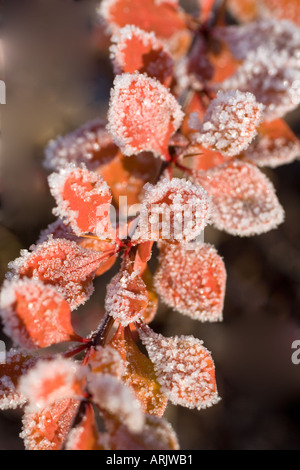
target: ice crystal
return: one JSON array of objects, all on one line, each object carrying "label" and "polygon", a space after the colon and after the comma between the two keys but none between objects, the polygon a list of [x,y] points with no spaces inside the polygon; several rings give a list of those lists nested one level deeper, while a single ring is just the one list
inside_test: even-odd
[{"label": "ice crystal", "polygon": [[125,364],[121,356],[117,350],[111,346],[107,345],[106,347],[98,346],[90,352],[89,357],[88,363],[94,373],[98,373],[114,375],[119,378],[123,375],[125,368]]},{"label": "ice crystal", "polygon": [[159,267],[155,275],[154,283],[156,290],[163,300],[163,301],[183,314],[195,319],[202,321],[217,321],[222,320],[222,313],[225,291],[226,273],[224,263],[213,247],[207,244],[192,244],[192,251],[181,245],[174,245],[165,243],[161,247],[161,252],[159,258]]},{"label": "ice crystal", "polygon": [[143,74],[136,73],[132,74],[125,73],[115,78],[114,85],[111,94],[110,105],[108,115],[108,128],[117,144],[125,155],[129,156],[142,151],[151,151],[157,156],[164,157],[167,153],[167,148],[169,139],[172,135],[180,126],[183,118],[183,114],[180,107],[175,98],[160,82]]},{"label": "ice crystal", "polygon": [[237,90],[231,90],[224,93],[219,91],[216,99],[212,100],[205,115],[203,124],[199,130],[200,134],[196,133],[194,136],[195,141],[205,147],[219,151],[228,156],[233,156],[238,154],[247,147],[257,133],[256,129],[260,122],[263,108],[263,106],[257,102],[254,96],[250,93],[244,93]]},{"label": "ice crystal", "polygon": [[277,199],[273,185],[263,173],[253,165],[248,164],[236,161],[237,162],[231,162],[204,172],[194,172],[193,179],[204,187],[212,198],[212,221],[216,227],[229,233],[234,235],[247,236],[264,233],[278,226],[284,220],[284,212]]}]

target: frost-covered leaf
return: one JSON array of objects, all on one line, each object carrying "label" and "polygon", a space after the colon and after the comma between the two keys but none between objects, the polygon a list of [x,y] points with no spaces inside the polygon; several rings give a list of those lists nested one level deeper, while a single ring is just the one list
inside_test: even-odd
[{"label": "frost-covered leaf", "polygon": [[21,376],[26,373],[36,364],[37,358],[31,356],[28,352],[11,349],[6,355],[6,362],[0,365],[0,409],[4,409],[15,408],[24,405],[26,401],[26,397],[19,394],[18,383]]},{"label": "frost-covered leaf", "polygon": [[212,220],[217,229],[224,230],[232,235],[247,236],[264,233],[278,226],[284,220],[284,212],[276,196],[274,188],[272,184],[266,176],[258,169],[252,165],[236,161],[237,162],[231,162],[204,172],[194,172],[193,176],[193,180],[204,187],[212,198]]},{"label": "frost-covered leaf", "polygon": [[299,0],[262,0],[259,2],[260,6],[260,12],[262,16],[271,17],[278,19],[287,19],[292,21],[298,25],[300,25],[300,5]]},{"label": "frost-covered leaf", "polygon": [[175,36],[182,30],[186,28],[184,16],[178,8],[178,0],[102,0],[99,11],[105,19],[112,30],[116,32],[121,28],[129,24],[137,26],[144,30],[149,32],[153,31],[157,36],[163,39],[169,39],[173,36]]},{"label": "frost-covered leaf", "polygon": [[82,339],[74,333],[71,323],[71,313],[69,304],[53,287],[45,284],[43,282],[25,278],[22,280],[9,280],[5,281],[0,297],[0,315],[3,321],[4,327],[4,332],[13,340],[16,345],[29,349],[44,348],[56,343],[67,341],[77,341]]},{"label": "frost-covered leaf", "polygon": [[157,80],[136,72],[133,74],[126,73],[116,77],[114,83],[114,87],[111,93],[110,105],[108,115],[108,128],[117,144],[125,155],[129,156],[142,151],[149,151],[163,158],[167,158],[168,153],[167,149],[169,139],[180,126],[183,118],[183,114],[180,106],[173,95]]},{"label": "frost-covered leaf", "polygon": [[159,334],[154,333],[148,326],[141,325],[137,326],[140,337],[147,350],[150,359],[154,365],[158,380],[162,387],[162,391],[173,404],[193,408],[202,409],[213,405],[219,401],[216,385],[215,376],[214,364],[209,352],[203,345],[201,341],[191,336],[179,336],[166,338]]},{"label": "frost-covered leaf", "polygon": [[113,347],[109,345],[104,346],[106,347],[98,346],[89,352],[88,363],[93,373],[109,374],[115,376],[119,378],[123,375],[125,367],[125,363],[122,358],[119,352]]},{"label": "frost-covered leaf", "polygon": [[20,435],[20,437],[24,439],[25,448],[28,450],[60,450],[69,432],[70,427],[76,414],[79,402],[71,399],[65,399],[48,406],[41,410],[32,409],[31,406],[26,407],[23,419],[23,429]]},{"label": "frost-covered leaf", "polygon": [[226,274],[224,263],[213,247],[207,244],[192,244],[190,247],[182,245],[174,245],[165,243],[161,247],[161,252],[159,258],[159,266],[155,276],[155,286],[156,290],[165,303],[179,311],[179,312],[192,318],[202,321],[217,321],[222,320],[222,314],[225,290]]},{"label": "frost-covered leaf", "polygon": [[255,136],[261,119],[263,106],[257,102],[254,96],[250,93],[243,93],[237,90],[232,90],[224,93],[219,91],[216,99],[212,100],[204,117],[204,121],[200,128],[198,133],[193,136],[196,142],[203,146],[220,152],[227,156],[232,156],[237,155],[248,146]]},{"label": "frost-covered leaf", "polygon": [[69,398],[76,399],[80,399],[84,396],[83,387],[83,377],[79,365],[70,359],[59,358],[51,360],[41,360],[25,375],[19,380],[19,391],[21,395],[27,398],[32,408],[42,409],[51,404]]},{"label": "frost-covered leaf", "polygon": [[166,86],[169,86],[172,80],[173,68],[173,61],[169,53],[161,41],[157,38],[153,32],[149,33],[133,25],[127,25],[119,31],[117,35],[113,36],[112,40],[114,44],[110,48],[111,55],[116,73],[133,73],[137,71],[141,73],[145,73],[149,76],[158,80]]},{"label": "frost-covered leaf", "polygon": [[112,419],[119,423],[124,424],[131,432],[139,432],[142,430],[144,423],[144,415],[140,404],[128,387],[114,376],[107,374],[93,374],[89,377],[88,384],[88,388],[93,397],[93,401],[97,404],[102,411]]},{"label": "frost-covered leaf", "polygon": [[147,266],[142,275],[142,278],[146,286],[148,293],[148,302],[146,310],[144,313],[143,319],[146,324],[150,323],[154,318],[157,312],[158,306],[158,296],[154,288],[153,276],[150,270]]},{"label": "frost-covered leaf", "polygon": [[93,233],[102,238],[113,238],[114,234],[110,220],[111,195],[110,190],[106,183],[99,175],[84,168],[75,167],[73,164],[61,169],[58,173],[54,173],[49,176],[49,184],[51,193],[56,200],[57,206],[52,212],[68,222],[78,237],[84,233]]},{"label": "frost-covered leaf", "polygon": [[147,289],[138,271],[133,271],[132,267],[123,265],[120,271],[111,281],[107,288],[107,293],[105,301],[105,308],[107,313],[124,326],[126,326],[130,323],[133,322],[142,317],[146,309],[148,302],[148,296]]},{"label": "frost-covered leaf", "polygon": [[152,415],[150,415],[145,417],[145,423],[142,432],[138,433],[130,433],[126,427],[121,425],[119,426],[112,422],[109,423],[109,436],[108,440],[110,449],[113,450],[179,450],[179,446],[176,434],[171,425],[165,420]]},{"label": "frost-covered leaf", "polygon": [[79,237],[74,234],[70,225],[66,225],[61,219],[58,219],[49,225],[46,229],[42,230],[36,244],[41,244],[51,239],[65,239],[76,242],[80,246],[88,250],[103,253],[103,260],[100,266],[96,272],[96,276],[100,276],[111,268],[115,262],[117,257],[114,253],[115,249],[115,243],[99,239],[95,236],[85,236]]},{"label": "frost-covered leaf", "polygon": [[164,179],[154,186],[148,183],[145,187],[145,196],[141,205],[138,227],[133,237],[133,240],[143,241],[148,240],[156,241],[160,239],[171,240],[190,241],[199,235],[207,224],[210,211],[210,201],[205,191],[199,185],[195,185],[184,179],[173,178],[172,180]]},{"label": "frost-covered leaf", "polygon": [[245,60],[250,52],[255,52],[262,46],[269,51],[270,55],[282,52],[286,52],[290,58],[294,57],[296,60],[298,56],[300,44],[300,30],[292,22],[285,20],[280,21],[272,19],[264,19],[241,26],[229,26],[217,28],[212,32],[214,36],[226,42],[235,58],[240,61]]},{"label": "frost-covered leaf", "polygon": [[100,436],[97,429],[94,412],[91,404],[88,404],[84,416],[79,425],[72,428],[68,435],[66,442],[66,450],[101,450],[102,448],[98,442]]},{"label": "frost-covered leaf", "polygon": [[125,333],[125,337],[122,329],[119,329],[111,340],[110,344],[119,351],[122,351],[122,356],[126,367],[123,372],[122,379],[131,388],[142,407],[144,413],[153,415],[162,416],[165,410],[167,403],[167,399],[162,393],[160,384],[158,383],[153,364],[138,348],[133,340],[131,333],[126,328]]},{"label": "frost-covered leaf", "polygon": [[300,74],[299,59],[291,58],[289,54],[285,51],[274,53],[267,48],[261,46],[257,51],[249,53],[246,59],[238,69],[235,74],[223,82],[221,86],[224,90],[238,89],[245,92],[250,92],[255,95],[256,99],[265,106],[264,111],[264,119],[271,120],[281,117],[288,112],[296,108],[300,101]]},{"label": "frost-covered leaf", "polygon": [[110,134],[106,129],[106,122],[99,120],[94,120],[86,124],[72,132],[64,136],[60,136],[56,139],[50,141],[45,151],[45,158],[44,165],[47,169],[54,170],[58,170],[65,167],[70,163],[74,163],[77,165],[85,164],[89,170],[94,170],[110,162],[116,155],[118,151],[118,147],[114,143]]},{"label": "frost-covered leaf", "polygon": [[256,138],[246,150],[244,154],[246,160],[261,167],[268,166],[273,168],[294,161],[300,154],[300,149],[299,140],[286,123],[281,118],[273,121],[263,123],[258,130],[258,134]]},{"label": "frost-covered leaf", "polygon": [[76,308],[87,300],[93,292],[92,280],[103,259],[102,253],[93,252],[80,247],[74,242],[63,239],[55,239],[33,247],[34,251],[29,253],[26,249],[21,251],[21,257],[10,263],[9,266],[12,271],[11,276],[17,276],[31,278],[53,285],[65,298],[69,302],[72,309]]}]

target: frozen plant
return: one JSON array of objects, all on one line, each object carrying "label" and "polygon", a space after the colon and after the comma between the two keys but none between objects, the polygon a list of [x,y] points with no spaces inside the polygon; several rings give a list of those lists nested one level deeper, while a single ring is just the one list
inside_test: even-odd
[{"label": "frozen plant", "polygon": [[[45,167],[53,172],[49,177],[49,186],[56,203],[53,213],[59,218],[40,234],[36,244],[12,262],[1,292],[0,305],[4,331],[16,346],[8,354],[6,364],[0,365],[0,405],[2,409],[25,406],[22,433],[26,448],[43,450],[148,449],[179,449],[176,433],[163,417],[168,402],[200,410],[219,402],[213,358],[201,341],[191,336],[164,337],[149,326],[157,312],[158,296],[170,307],[195,320],[214,322],[222,320],[226,278],[224,262],[213,246],[198,240],[208,223],[233,235],[248,236],[267,232],[283,222],[284,214],[272,184],[258,167],[273,167],[293,161],[299,154],[299,142],[282,117],[299,105],[300,98],[300,32],[297,26],[279,15],[281,2],[270,19],[272,1],[254,2],[227,2],[240,21],[255,20],[238,26],[226,26],[223,2],[199,1],[200,15],[194,18],[183,11],[175,0],[102,0],[99,11],[112,42],[110,53],[116,75],[111,93],[107,122],[95,120],[67,135],[50,142],[45,153]],[[93,293],[93,280],[110,269],[121,256],[119,271],[107,286],[104,317],[99,319],[99,327],[85,338],[73,329],[71,312],[87,301]],[[149,267],[154,242],[159,246],[158,270],[152,275]],[[49,346],[67,342],[64,352],[57,354]],[[98,414],[104,419],[105,431],[100,432],[97,426]],[[147,355],[139,349],[139,339],[146,348]],[[124,214],[124,197],[130,209]]]}]

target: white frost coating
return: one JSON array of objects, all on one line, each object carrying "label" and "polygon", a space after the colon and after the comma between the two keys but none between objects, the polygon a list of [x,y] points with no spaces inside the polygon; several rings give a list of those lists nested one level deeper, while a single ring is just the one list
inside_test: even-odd
[{"label": "white frost coating", "polygon": [[36,361],[35,357],[30,357],[26,352],[22,352],[22,350],[11,349],[6,355],[6,363],[0,366],[1,375],[0,380],[0,410],[13,409],[22,406],[26,403],[26,397],[20,394],[20,393],[17,389],[17,385],[18,378],[28,371],[28,369],[34,365]]},{"label": "white frost coating", "polygon": [[208,223],[210,215],[210,199],[205,190],[197,184],[195,185],[184,179],[173,178],[171,181],[166,178],[160,181],[154,186],[148,183],[144,186],[145,194],[140,210],[139,223],[132,240],[149,240],[156,241],[160,239],[169,240],[190,241],[197,237]]},{"label": "white frost coating", "polygon": [[162,156],[167,146],[170,136],[180,127],[184,115],[180,106],[173,95],[157,80],[136,72],[132,74],[126,73],[116,77],[114,81],[114,87],[111,92],[110,104],[108,114],[108,129],[111,133],[115,142],[120,148],[125,155],[129,156],[142,151],[150,151],[156,156]]},{"label": "white frost coating", "polygon": [[[17,279],[21,276],[29,276],[37,281],[41,279],[47,284],[52,284],[64,297],[69,302],[72,310],[76,308],[87,300],[93,292],[92,280],[102,261],[102,253],[95,252],[83,248],[79,246],[74,242],[63,239],[52,239],[40,245],[30,247],[34,251],[21,250],[21,257],[8,264],[11,271],[7,277],[10,279]],[[32,269],[27,270],[30,263]]]},{"label": "white frost coating", "polygon": [[213,322],[222,320],[222,314],[225,291],[226,273],[224,264],[217,252],[211,245],[205,244],[201,244],[190,251],[185,249],[184,245],[179,245],[163,244],[161,248],[159,259],[159,266],[154,278],[154,285],[157,292],[165,303],[185,315],[196,320]]},{"label": "white frost coating", "polygon": [[131,391],[126,385],[113,376],[108,374],[94,374],[89,377],[88,386],[89,390],[93,397],[94,402],[99,405],[100,409],[105,410],[116,418],[117,420],[126,425],[131,432],[139,432],[143,429],[144,421],[144,415],[140,404]]},{"label": "white frost coating", "polygon": [[285,51],[292,58],[300,59],[300,28],[296,26],[293,22],[286,20],[264,19],[258,21],[252,22],[248,24],[236,26],[228,26],[214,29],[214,35],[227,43],[235,58],[239,60],[245,60],[250,52],[255,51],[262,46],[269,51],[269,55],[276,54]]},{"label": "white frost coating", "polygon": [[193,136],[196,142],[207,148],[211,148],[223,153],[225,156],[232,156],[237,155],[247,147],[253,139],[257,132],[257,127],[261,121],[263,105],[257,102],[254,95],[248,92],[244,93],[237,90],[231,90],[224,93],[219,91],[216,98],[212,100],[205,115],[203,124],[200,128],[198,133]]},{"label": "white frost coating", "polygon": [[81,372],[80,366],[70,359],[58,358],[51,361],[40,360],[26,375],[20,378],[18,392],[28,400],[32,408],[41,409],[49,405],[54,402],[67,398],[78,399],[82,398],[82,392],[79,385],[79,380]]},{"label": "white frost coating", "polygon": [[[99,174],[87,170],[84,165],[78,167],[72,163],[63,168],[57,173],[52,173],[48,178],[51,195],[55,198],[57,205],[53,210],[53,214],[70,224],[75,234],[79,236],[83,233],[91,232],[95,233],[98,227],[100,220],[97,219],[97,209],[91,201],[93,201],[93,197],[98,196],[108,198],[104,205],[109,215],[109,208],[111,200],[111,193],[109,187]],[[66,182],[72,176],[77,182],[72,183],[72,191],[76,192],[76,196],[80,198],[83,206],[90,207],[90,212],[89,219],[83,230],[79,225],[79,212],[73,209],[71,202],[63,198],[64,189]],[[92,189],[89,190],[81,185],[86,183],[92,185]],[[110,235],[107,232],[105,236]]]},{"label": "white frost coating", "polygon": [[254,94],[257,100],[265,106],[264,111],[264,119],[270,121],[282,116],[288,112],[296,108],[300,102],[300,74],[299,59],[292,58],[284,51],[272,54],[262,45],[257,51],[249,53],[246,59],[233,75],[223,82],[220,86],[224,90],[238,89],[245,92],[250,92]]},{"label": "white frost coating", "polygon": [[298,140],[289,139],[280,136],[275,139],[273,135],[270,137],[264,134],[261,138],[258,136],[245,151],[245,159],[261,167],[268,167],[275,168],[279,166],[293,162],[296,158],[300,156],[300,145]]},{"label": "white frost coating", "polygon": [[101,373],[114,375],[119,378],[121,378],[125,370],[125,362],[122,358],[118,351],[114,348],[108,345],[104,346],[106,347],[98,346],[95,350],[89,357],[89,365],[94,373]]},{"label": "white frost coating", "polygon": [[[45,347],[56,343],[70,340],[70,336],[73,332],[69,318],[60,319],[62,314],[68,314],[69,307],[64,299],[52,286],[46,285],[41,281],[29,279],[18,279],[16,280],[6,280],[3,285],[0,295],[0,316],[3,321],[5,334],[12,339],[15,345],[30,349],[35,349],[39,347]],[[23,311],[19,312],[17,308],[17,295],[21,295],[26,303],[26,318],[22,318]]]},{"label": "white frost coating", "polygon": [[212,220],[214,224],[218,229],[223,230],[233,235],[244,236],[248,236],[255,235],[267,232],[277,227],[284,219],[284,212],[276,196],[274,188],[272,184],[269,180],[259,169],[252,165],[237,161],[235,161],[207,171],[208,172],[195,171],[192,180],[202,185],[212,197]]},{"label": "white frost coating", "polygon": [[105,301],[105,306],[106,312],[124,326],[126,326],[142,317],[145,313],[148,302],[147,288],[140,276],[139,272],[135,271],[130,274],[130,273],[125,270],[119,273],[115,276],[107,287],[107,293]]},{"label": "white frost coating", "polygon": [[[98,119],[85,124],[72,132],[64,136],[58,136],[55,140],[51,140],[46,148],[45,153],[44,168],[52,170],[58,170],[73,162],[77,165],[85,164],[88,169],[92,170],[107,162],[113,157],[117,150],[110,135],[105,128],[105,122]],[[106,150],[103,154],[99,157],[100,152]]]},{"label": "white frost coating", "polygon": [[[173,61],[165,45],[155,36],[154,32],[147,32],[134,25],[127,25],[118,31],[118,34],[114,35],[111,40],[113,43],[110,48],[110,58],[113,62],[115,74],[121,74],[126,69],[126,52],[131,40],[136,39],[145,47],[152,51],[156,51],[157,55],[153,60],[146,64],[146,69],[143,70],[150,76],[154,77],[167,76],[172,74],[173,65]],[[127,69],[128,73],[132,71]]]},{"label": "white frost coating", "polygon": [[150,359],[154,365],[158,380],[162,387],[162,391],[173,404],[193,408],[201,409],[209,407],[217,403],[220,399],[217,392],[215,381],[212,377],[214,374],[214,365],[211,357],[207,349],[203,346],[203,342],[191,336],[178,336],[166,338],[159,334],[154,333],[149,327],[138,327],[140,337],[147,350]]}]

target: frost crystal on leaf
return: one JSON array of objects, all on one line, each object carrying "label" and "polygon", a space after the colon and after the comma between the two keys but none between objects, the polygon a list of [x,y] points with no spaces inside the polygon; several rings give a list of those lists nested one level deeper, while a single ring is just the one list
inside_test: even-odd
[{"label": "frost crystal on leaf", "polygon": [[4,332],[13,340],[16,345],[29,349],[43,348],[59,342],[77,340],[78,338],[74,332],[71,323],[71,314],[70,307],[66,300],[51,286],[43,284],[42,282],[30,279],[5,281],[0,296],[0,314],[4,323]]},{"label": "frost crystal on leaf", "polygon": [[6,355],[6,361],[4,364],[0,364],[0,409],[9,409],[24,405],[26,402],[26,397],[20,394],[18,388],[18,384],[20,377],[28,372],[28,370],[36,364],[37,359],[26,352],[21,350],[11,349]]},{"label": "frost crystal on leaf", "polygon": [[98,373],[114,375],[119,378],[123,375],[125,368],[125,364],[121,356],[117,350],[108,345],[104,347],[98,346],[89,353],[88,363],[94,373]]},{"label": "frost crystal on leaf", "polygon": [[245,236],[249,236],[266,232],[278,226],[284,220],[284,212],[277,199],[273,185],[265,175],[258,169],[252,165],[236,161],[237,162],[231,162],[204,172],[194,172],[193,179],[204,187],[212,198],[212,220],[215,226],[219,229],[234,235]]},{"label": "frost crystal on leaf", "polygon": [[155,276],[154,284],[157,292],[166,303],[177,310],[181,313],[197,320],[210,322],[222,320],[222,313],[225,291],[226,273],[224,263],[213,247],[207,244],[193,244],[190,250],[182,245],[175,245],[164,243],[161,247],[161,252],[159,258],[159,266]]},{"label": "frost crystal on leaf", "polygon": [[261,46],[257,51],[249,53],[246,59],[233,75],[221,84],[221,88],[225,90],[238,89],[245,92],[250,92],[254,94],[257,100],[265,106],[264,111],[264,119],[269,120],[273,120],[296,108],[300,101],[300,74],[299,59],[292,58],[284,51],[272,54],[268,49]]},{"label": "frost crystal on leaf", "polygon": [[148,240],[156,241],[160,239],[169,240],[189,241],[201,234],[208,221],[210,213],[210,200],[205,190],[197,184],[195,185],[184,179],[173,178],[172,180],[164,179],[154,186],[150,184],[145,185],[145,196],[141,205],[138,227],[134,235],[133,240],[143,241]]},{"label": "frost crystal on leaf", "polygon": [[142,151],[148,151],[153,152],[156,156],[167,157],[167,153],[168,141],[173,134],[180,126],[183,118],[183,114],[180,106],[173,95],[158,81],[143,74],[136,73],[132,74],[126,73],[115,78],[114,85],[111,94],[110,105],[108,115],[108,128],[117,144],[125,155],[129,156]]},{"label": "frost crystal on leaf", "polygon": [[166,86],[169,86],[172,80],[173,68],[173,61],[169,53],[160,40],[158,40],[153,32],[149,33],[133,25],[127,25],[119,31],[117,35],[113,36],[112,40],[114,44],[110,47],[111,58],[113,62],[116,74],[125,73],[133,73],[137,71],[141,73],[145,73],[149,76],[157,79]]},{"label": "frost crystal on leaf", "polygon": [[106,122],[99,120],[95,120],[87,123],[73,132],[64,136],[60,136],[55,140],[50,141],[45,151],[45,159],[44,164],[45,168],[52,170],[58,170],[65,167],[70,163],[74,163],[77,165],[85,164],[89,170],[94,170],[107,163],[115,157],[118,151],[117,147],[113,142],[111,136],[105,128]]},{"label": "frost crystal on leaf", "polygon": [[134,271],[130,273],[127,269],[122,269],[112,280],[107,287],[107,293],[105,301],[105,306],[106,312],[124,326],[126,326],[130,323],[142,317],[147,307],[148,301],[148,295],[146,286],[140,276],[139,272]]},{"label": "frost crystal on leaf", "polygon": [[19,436],[24,439],[25,448],[28,450],[60,450],[67,436],[78,407],[79,402],[71,399],[65,399],[47,406],[43,409],[38,411],[30,406],[26,407],[23,419],[23,430]]},{"label": "frost crystal on leaf", "polygon": [[98,237],[105,238],[114,237],[114,233],[111,225],[110,218],[111,196],[110,190],[106,183],[99,175],[84,168],[75,167],[71,164],[65,168],[61,169],[59,173],[54,173],[49,176],[49,184],[51,193],[56,200],[57,206],[53,211],[54,214],[64,219],[70,224],[76,235],[80,235],[86,233],[96,233]]},{"label": "frost crystal on leaf", "polygon": [[190,408],[195,408],[202,409],[213,405],[219,401],[215,379],[214,364],[210,354],[204,346],[201,341],[191,336],[179,336],[166,338],[159,334],[154,333],[148,326],[137,326],[140,337],[147,350],[149,357],[154,364],[155,370],[163,392],[172,403]]},{"label": "frost crystal on leaf", "polygon": [[212,100],[205,115],[203,124],[199,130],[200,134],[196,133],[194,136],[195,141],[207,148],[211,148],[221,152],[225,155],[230,156],[237,155],[248,146],[256,134],[256,129],[260,122],[263,108],[263,106],[257,102],[254,96],[250,93],[244,93],[237,90],[231,90],[224,93],[219,91],[216,99]]},{"label": "frost crystal on leaf", "polygon": [[25,277],[43,281],[54,286],[65,298],[69,302],[72,309],[76,308],[87,300],[93,292],[93,288],[92,281],[98,268],[102,262],[102,253],[93,252],[80,247],[74,242],[63,239],[55,239],[33,247],[34,251],[21,250],[21,257],[10,263],[9,266],[12,271],[8,277]]},{"label": "frost crystal on leaf", "polygon": [[83,397],[82,383],[82,379],[80,375],[80,367],[73,361],[69,359],[58,358],[50,361],[40,360],[35,367],[31,368],[29,372],[20,379],[19,386],[19,391],[22,396],[26,397],[32,407],[40,409],[44,408],[52,403],[68,398],[79,399]]},{"label": "frost crystal on leaf", "polygon": [[139,432],[142,430],[144,423],[144,415],[140,405],[129,388],[115,377],[108,374],[96,374],[91,376],[90,377],[88,383],[89,390],[93,397],[94,402],[103,410],[111,415],[113,419],[126,425],[131,432]]}]

